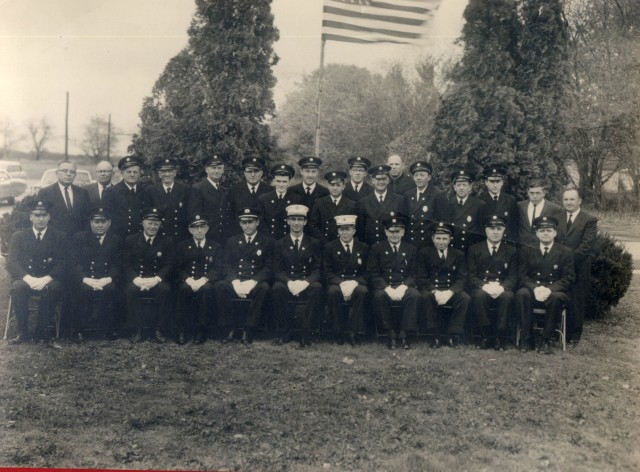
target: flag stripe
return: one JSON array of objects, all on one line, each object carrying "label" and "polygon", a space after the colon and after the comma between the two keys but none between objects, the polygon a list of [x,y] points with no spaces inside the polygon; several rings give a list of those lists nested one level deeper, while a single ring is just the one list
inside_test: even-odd
[{"label": "flag stripe", "polygon": [[334,21],[324,20],[323,23],[323,27],[332,28],[357,32],[364,32],[379,33],[393,36],[401,38],[416,39],[420,37],[420,33],[414,33],[403,31],[385,29],[365,27],[363,26]]},{"label": "flag stripe", "polygon": [[323,21],[329,21],[354,25],[360,27],[379,29],[384,29],[397,30],[406,32],[419,34],[424,32],[424,26],[422,25],[415,26],[401,25],[384,21],[376,21],[358,18],[346,18],[340,15],[326,14],[324,17]]},{"label": "flag stripe", "polygon": [[372,7],[384,9],[389,9],[399,11],[410,12],[420,14],[427,14],[430,10],[426,8],[415,6],[394,4],[383,2],[372,1],[371,4]]},{"label": "flag stripe", "polygon": [[397,41],[387,37],[373,37],[370,39],[363,39],[351,36],[345,36],[326,33],[322,33],[322,39],[327,40],[331,40],[336,41],[357,43],[366,44],[384,42],[391,43],[395,43],[402,44],[407,42],[405,41]]},{"label": "flag stripe", "polygon": [[423,24],[425,20],[417,18],[408,18],[397,16],[381,15],[371,14],[326,6],[323,9],[324,12],[352,18],[360,18],[373,20],[384,21],[401,24],[417,26]]}]

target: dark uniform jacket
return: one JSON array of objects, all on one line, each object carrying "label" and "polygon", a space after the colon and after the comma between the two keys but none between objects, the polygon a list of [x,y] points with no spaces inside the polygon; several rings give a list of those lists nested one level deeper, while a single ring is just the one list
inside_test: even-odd
[{"label": "dark uniform jacket", "polygon": [[350,254],[347,254],[341,241],[337,239],[325,245],[323,259],[323,270],[326,283],[331,284],[339,284],[345,281],[351,280],[355,280],[360,284],[367,285],[368,281],[367,269],[367,258],[369,250],[367,245],[354,238],[350,246]]},{"label": "dark uniform jacket", "polygon": [[514,291],[518,281],[518,269],[517,250],[512,246],[507,244],[503,241],[499,246],[495,255],[491,256],[491,251],[486,241],[483,241],[472,246],[467,253],[467,264],[469,276],[469,284],[472,289],[480,289],[486,284],[490,282],[498,282],[505,290]]},{"label": "dark uniform jacket", "polygon": [[261,195],[258,199],[259,203],[258,207],[261,212],[259,231],[269,235],[276,241],[289,233],[289,227],[287,220],[286,207],[290,205],[301,203],[301,197],[297,194],[288,189],[281,201],[275,190]]},{"label": "dark uniform jacket", "polygon": [[556,237],[556,241],[561,244],[570,248],[573,252],[574,262],[578,265],[581,261],[589,259],[593,255],[595,240],[597,236],[597,219],[585,212],[581,209],[579,213],[574,219],[570,228],[567,231],[567,212],[565,211],[560,215],[559,219],[558,232]]},{"label": "dark uniform jacket", "polygon": [[72,256],[73,264],[71,273],[73,281],[77,284],[81,284],[83,278],[102,279],[100,278],[111,277],[114,284],[117,284],[121,274],[121,260],[123,239],[109,231],[104,236],[102,244],[99,243],[96,235],[89,230],[76,233],[73,237]]},{"label": "dark uniform jacket", "polygon": [[439,221],[445,221],[454,225],[454,231],[451,246],[466,253],[468,247],[485,238],[485,232],[482,220],[484,213],[484,202],[473,195],[469,195],[461,207],[458,203],[458,199],[455,193],[447,199],[445,204],[438,208],[436,213]]},{"label": "dark uniform jacket", "polygon": [[206,219],[210,227],[206,237],[223,244],[229,232],[234,232],[237,228],[233,225],[235,221],[230,214],[227,192],[224,188],[220,186],[216,189],[206,177],[202,181],[192,186],[191,196],[191,216],[200,215]]},{"label": "dark uniform jacket", "polygon": [[[538,247],[539,243],[529,221],[528,212],[529,199],[521,202],[517,203],[518,213],[518,240],[521,244]],[[543,216],[552,216],[556,217],[560,220],[563,212],[562,208],[555,204],[545,199],[544,207],[540,210],[536,209],[536,217]]]},{"label": "dark uniform jacket", "polygon": [[221,245],[215,241],[209,239],[205,239],[203,248],[198,248],[194,239],[192,237],[182,241],[177,245],[177,262],[178,280],[182,282],[191,277],[197,280],[205,276],[212,284],[221,278],[223,253]]},{"label": "dark uniform jacket", "polygon": [[357,216],[358,214],[357,228],[358,234],[362,235],[363,239],[367,244],[372,245],[378,242],[385,241],[386,237],[382,220],[389,215],[390,212],[399,212],[402,207],[402,196],[396,194],[388,190],[382,204],[379,202],[377,194],[374,192],[359,201],[357,207]]},{"label": "dark uniform jacket", "polygon": [[316,182],[313,192],[309,195],[306,194],[305,186],[303,182],[298,184],[291,187],[290,191],[299,195],[301,200],[300,203],[308,207],[310,211],[313,209],[315,203],[318,199],[329,195],[329,190],[325,187]]},{"label": "dark uniform jacket", "polygon": [[401,195],[403,195],[408,191],[416,187],[416,185],[413,178],[403,173],[399,177],[394,179],[390,175],[390,183],[388,189],[394,193]]},{"label": "dark uniform jacket", "polygon": [[141,232],[142,212],[144,204],[144,199],[145,189],[138,183],[136,186],[136,193],[131,192],[124,182],[123,181],[111,187],[107,188],[103,194],[103,204],[111,209],[113,213],[111,231],[123,238],[130,235],[136,234]]},{"label": "dark uniform jacket", "polygon": [[52,205],[49,210],[51,217],[49,226],[54,228],[70,236],[78,232],[88,228],[88,214],[90,210],[89,196],[86,190],[75,185],[71,185],[73,196],[73,202],[71,211],[67,210],[66,204],[57,182],[39,190],[37,200],[48,200]]},{"label": "dark uniform jacket", "polygon": [[103,190],[102,199],[99,192],[99,187],[101,184],[97,182],[94,182],[84,187],[87,192],[89,197],[90,207],[91,208],[101,205],[104,195],[104,191],[113,185],[110,184]]},{"label": "dark uniform jacket", "polygon": [[155,237],[151,246],[147,244],[145,237],[143,233],[139,233],[127,237],[124,244],[123,259],[123,263],[125,278],[126,282],[131,282],[134,278],[139,277],[147,278],[157,276],[161,278],[163,282],[167,282],[173,271],[175,264],[174,245],[171,239],[158,235]]},{"label": "dark uniform jacket", "polygon": [[517,241],[518,233],[518,209],[515,197],[505,192],[501,192],[496,202],[489,192],[485,191],[478,196],[485,204],[483,211],[483,215],[481,223],[491,216],[496,215],[504,219],[506,223],[506,227],[505,238],[509,241]]},{"label": "dark uniform jacket", "polygon": [[258,197],[263,194],[269,193],[272,189],[272,187],[261,181],[257,186],[255,195],[251,194],[249,187],[245,179],[239,182],[230,187],[227,195],[230,215],[233,217],[237,214],[240,209],[248,207],[255,208],[259,208],[259,204]]},{"label": "dark uniform jacket", "polygon": [[454,292],[458,292],[464,290],[467,282],[467,267],[464,253],[450,246],[447,250],[447,255],[444,261],[440,258],[440,252],[433,246],[422,249],[419,254],[418,267],[418,273],[419,287],[430,292],[434,290],[450,290]]},{"label": "dark uniform jacket", "polygon": [[535,247],[525,246],[521,248],[519,264],[519,277],[522,285],[532,290],[540,285],[548,288],[552,291],[563,292],[567,292],[571,285],[575,279],[574,262],[570,249],[558,243],[554,243],[546,257],[543,257],[539,242]]},{"label": "dark uniform jacket", "polygon": [[363,181],[359,186],[358,192],[356,192],[350,180],[349,182],[346,183],[343,195],[344,196],[357,203],[360,200],[370,194],[374,191],[373,187],[369,184]]},{"label": "dark uniform jacket", "polygon": [[275,280],[285,284],[292,280],[304,280],[310,283],[321,281],[321,269],[322,247],[320,243],[317,239],[304,235],[301,240],[299,250],[295,250],[291,236],[288,234],[274,243],[274,260]]},{"label": "dark uniform jacket", "polygon": [[244,233],[241,233],[228,239],[224,247],[223,272],[223,279],[230,282],[237,279],[241,281],[250,280],[254,280],[259,283],[262,282],[269,282],[272,278],[273,274],[274,240],[266,235],[258,232],[254,237],[250,245],[247,245]]},{"label": "dark uniform jacket", "polygon": [[310,215],[308,226],[310,235],[320,240],[322,244],[332,241],[338,237],[336,222],[334,218],[336,215],[347,214],[356,214],[356,203],[342,195],[338,204],[339,205],[335,205],[331,196],[321,197],[316,201]]},{"label": "dark uniform jacket", "polygon": [[187,225],[191,210],[191,205],[190,201],[191,189],[189,185],[179,182],[174,182],[170,193],[167,194],[161,182],[151,186],[146,189],[144,197],[144,206],[160,209],[162,217],[162,224],[160,228],[159,234],[173,239],[176,243],[188,237]]},{"label": "dark uniform jacket", "polygon": [[418,202],[416,187],[404,193],[402,212],[410,218],[409,224],[405,236],[405,240],[419,248],[421,248],[427,245],[431,245],[431,225],[435,220],[436,210],[437,206],[446,205],[446,197],[433,184],[429,184]]},{"label": "dark uniform jacket", "polygon": [[416,287],[417,254],[417,250],[414,246],[402,241],[399,246],[397,254],[393,254],[391,244],[387,241],[383,241],[373,245],[370,249],[367,261],[367,269],[372,287],[376,290],[382,290],[389,286],[394,288],[402,284],[412,287]]},{"label": "dark uniform jacket", "polygon": [[31,227],[14,233],[11,239],[7,264],[7,270],[14,281],[21,279],[26,275],[37,277],[50,276],[55,279],[60,279],[64,277],[66,266],[67,254],[66,235],[49,226],[39,243]]}]

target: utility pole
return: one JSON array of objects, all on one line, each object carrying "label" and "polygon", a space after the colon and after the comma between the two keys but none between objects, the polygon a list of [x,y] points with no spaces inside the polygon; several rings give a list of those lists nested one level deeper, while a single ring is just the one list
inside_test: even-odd
[{"label": "utility pole", "polygon": [[111,125],[111,114],[109,114],[108,117],[108,124],[107,143],[107,161],[110,162],[110,145]]},{"label": "utility pole", "polygon": [[69,92],[66,92],[66,103],[65,124],[65,162],[69,162],[68,151],[68,126],[69,104]]}]

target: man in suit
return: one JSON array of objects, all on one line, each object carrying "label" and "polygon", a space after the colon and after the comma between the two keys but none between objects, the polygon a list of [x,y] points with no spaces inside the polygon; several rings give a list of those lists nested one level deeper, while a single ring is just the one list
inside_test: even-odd
[{"label": "man in suit", "polygon": [[[238,214],[238,220],[241,228],[241,232],[229,238],[224,247],[223,272],[222,279],[215,284],[215,290],[219,316],[219,324],[228,331],[227,341],[233,340],[238,329],[242,329],[243,333],[241,340],[243,344],[248,345],[252,342],[255,330],[260,324],[264,302],[270,288],[270,284],[273,274],[273,252],[274,240],[264,233],[258,232],[258,227],[260,223],[260,215],[258,210],[253,208],[242,208]],[[234,298],[251,300],[248,310],[234,310],[233,303]]]},{"label": "man in suit", "polygon": [[410,167],[410,171],[416,184],[416,188],[407,191],[403,196],[403,213],[409,216],[410,219],[405,240],[419,249],[432,244],[430,234],[437,206],[446,204],[446,197],[439,191],[435,185],[430,184],[433,170],[431,164],[425,161],[420,161],[413,163]]},{"label": "man in suit", "polygon": [[170,158],[164,158],[155,163],[155,166],[160,182],[151,186],[146,189],[144,203],[145,207],[158,208],[163,217],[159,235],[171,238],[175,244],[187,238],[188,234],[186,229],[188,225],[189,214],[191,207],[191,189],[189,185],[176,181],[177,171],[177,160]]},{"label": "man in suit", "polygon": [[373,192],[373,187],[365,181],[368,169],[372,166],[370,160],[360,156],[348,158],[350,181],[345,185],[344,196],[357,203],[363,198]]},{"label": "man in suit", "polygon": [[535,247],[526,245],[521,248],[519,264],[519,276],[521,287],[516,294],[516,315],[520,318],[522,334],[520,347],[523,352],[528,351],[533,345],[533,325],[532,310],[534,303],[544,306],[546,310],[542,338],[537,350],[544,353],[551,353],[550,340],[563,307],[570,302],[569,291],[575,279],[574,262],[571,249],[553,241],[557,234],[558,219],[553,216],[537,216],[532,223],[538,243]]},{"label": "man in suit", "polygon": [[376,243],[386,240],[385,229],[382,220],[392,213],[396,214],[400,212],[402,207],[402,196],[396,194],[388,190],[389,183],[390,179],[389,174],[391,168],[387,165],[381,165],[370,168],[368,172],[372,180],[374,188],[374,192],[360,200],[357,207],[358,223],[358,233],[363,235],[364,242],[371,246]]},{"label": "man in suit", "polygon": [[[368,295],[366,266],[368,251],[368,246],[354,238],[356,231],[356,221],[357,217],[354,213],[334,216],[339,238],[325,245],[323,257],[323,270],[327,287],[327,303],[339,345],[346,339],[353,347],[356,343],[356,333],[363,330],[365,310]],[[351,302],[346,321],[344,315],[343,302]]]},{"label": "man in suit", "polygon": [[43,188],[38,193],[36,199],[42,201],[48,201],[51,205],[49,212],[51,217],[50,226],[62,232],[70,237],[77,232],[86,229],[87,225],[88,212],[90,207],[89,198],[86,190],[73,184],[76,176],[77,169],[74,163],[61,161],[58,165],[56,173],[58,181],[53,184]]},{"label": "man in suit", "polygon": [[[162,218],[158,209],[154,208],[142,210],[142,221],[143,233],[129,235],[124,242],[123,260],[125,283],[125,293],[129,320],[137,325],[140,341],[147,339],[154,341],[159,341],[165,336],[170,335],[173,322],[170,318],[171,308],[171,288],[169,282],[175,266],[174,247],[172,240],[159,234]],[[155,310],[142,309],[136,302],[139,296],[153,298]]]},{"label": "man in suit", "polygon": [[121,276],[121,261],[123,240],[109,230],[111,223],[111,210],[107,207],[99,206],[92,209],[89,214],[90,229],[74,234],[72,242],[72,261],[71,279],[73,286],[75,307],[72,334],[78,333],[79,340],[83,337],[85,329],[91,321],[95,301],[100,305],[95,310],[100,318],[97,322],[98,326],[104,333],[115,333],[114,318],[115,301],[119,295],[119,280]]},{"label": "man in suit", "polygon": [[[471,300],[476,326],[480,327],[482,332],[481,348],[486,349],[493,343],[495,350],[502,350],[502,340],[506,336],[509,325],[509,316],[513,313],[514,293],[518,279],[517,251],[515,247],[504,242],[507,224],[502,215],[492,215],[485,220],[485,230],[488,240],[472,245],[467,254],[467,262]],[[493,302],[497,310],[496,318],[491,320],[489,314],[489,308]]]},{"label": "man in suit", "polygon": [[194,215],[188,224],[189,238],[180,242],[177,246],[177,321],[177,339],[180,344],[191,341],[200,343],[204,341],[215,325],[214,313],[215,309],[215,299],[214,284],[221,279],[222,259],[222,247],[218,242],[208,239],[209,223],[200,215]]},{"label": "man in suit", "polygon": [[408,191],[414,188],[415,184],[413,179],[404,173],[405,164],[401,156],[397,154],[391,154],[387,160],[387,164],[390,168],[390,172],[389,174],[390,178],[389,189],[390,191],[399,195],[403,195]]},{"label": "man in suit", "polygon": [[111,231],[123,238],[131,235],[138,234],[141,230],[142,214],[145,189],[140,185],[141,171],[141,162],[136,156],[128,156],[121,159],[118,163],[118,167],[122,173],[123,180],[119,183],[106,189],[103,194],[103,204],[112,209],[112,224]]},{"label": "man in suit", "polygon": [[445,221],[453,225],[454,231],[451,246],[466,254],[469,247],[484,238],[484,229],[481,221],[484,214],[484,202],[471,194],[473,187],[474,175],[466,170],[459,170],[452,173],[451,177],[454,193],[444,204],[438,206],[435,216],[438,221]]},{"label": "man in suit", "polygon": [[517,241],[518,221],[518,209],[515,197],[504,191],[503,188],[507,180],[507,174],[505,169],[500,166],[492,166],[484,170],[484,175],[486,190],[479,195],[479,198],[485,202],[483,220],[495,215],[499,216],[506,222],[505,240],[512,242]]},{"label": "man in suit", "polygon": [[[417,311],[420,299],[420,294],[416,288],[417,250],[414,246],[402,241],[405,232],[406,220],[405,216],[393,214],[386,217],[383,221],[385,229],[386,240],[375,244],[370,249],[367,264],[367,269],[373,291],[372,308],[377,321],[388,334],[388,349],[395,349],[398,336],[402,347],[406,350],[410,348],[407,336],[408,332],[417,330]],[[391,307],[391,302],[402,303],[402,313],[399,319],[394,319]]]},{"label": "man in suit", "polygon": [[581,209],[581,199],[577,190],[571,189],[563,192],[563,201],[564,215],[559,219],[558,234],[556,238],[557,242],[570,248],[573,256],[576,279],[571,289],[571,301],[568,312],[568,331],[567,336],[571,345],[577,344],[581,338],[585,315],[587,311],[587,299],[590,292],[591,266],[595,240],[597,236],[597,219]]},{"label": "man in suit", "polygon": [[56,323],[52,319],[53,311],[61,297],[67,257],[66,248],[66,236],[61,232],[49,226],[51,203],[37,199],[30,205],[29,216],[31,227],[14,233],[11,239],[6,269],[11,277],[11,299],[18,326],[19,334],[11,341],[12,345],[27,342],[29,338],[28,327],[29,299],[31,295],[39,295],[40,299],[35,336],[38,339],[46,339],[48,325]]},{"label": "man in suit", "polygon": [[355,214],[356,210],[356,203],[343,195],[347,174],[342,171],[333,171],[325,174],[324,177],[328,182],[330,195],[317,199],[311,213],[309,220],[309,234],[319,240],[323,245],[336,239],[338,235],[335,216],[342,214]]},{"label": "man in suit", "polygon": [[317,157],[304,157],[297,162],[301,169],[302,182],[292,187],[291,191],[300,195],[301,199],[301,204],[308,207],[311,212],[317,199],[330,195],[328,189],[318,183],[319,173],[319,169],[322,164],[322,160]]},{"label": "man in suit", "polygon": [[88,193],[91,209],[101,205],[104,191],[112,185],[113,172],[113,166],[108,160],[102,160],[97,165],[95,170],[97,181],[90,184],[85,187]]},{"label": "man in suit", "polygon": [[464,253],[451,246],[454,232],[453,226],[445,222],[437,222],[432,229],[432,236],[433,246],[424,247],[419,253],[418,260],[418,284],[421,290],[426,315],[427,329],[435,335],[432,347],[438,347],[440,343],[439,336],[443,335],[445,330],[438,316],[437,307],[446,305],[452,307],[452,311],[446,331],[446,341],[450,347],[458,346],[464,331],[470,298],[465,289],[467,278],[467,268]]},{"label": "man in suit", "polygon": [[[308,207],[301,205],[292,205],[286,208],[290,230],[289,234],[277,241],[274,247],[274,259],[275,281],[273,285],[272,292],[275,313],[279,324],[286,332],[290,331],[293,322],[287,309],[287,301],[306,298],[306,304],[301,322],[302,330],[302,336],[300,342],[301,347],[310,345],[309,336],[312,319],[317,315],[322,303],[323,287],[321,283],[321,269],[322,247],[318,240],[304,234],[304,227],[307,222]],[[278,344],[284,343],[288,336],[277,339]]]},{"label": "man in suit", "polygon": [[535,234],[535,229],[533,226],[533,220],[538,217],[543,216],[552,216],[557,219],[563,210],[557,205],[545,199],[546,193],[546,189],[545,182],[541,179],[533,179],[528,182],[527,189],[528,200],[517,203],[518,211],[518,239],[520,244],[535,247],[539,244],[538,239]]},{"label": "man in suit", "polygon": [[271,172],[273,179],[274,190],[262,195],[258,198],[262,226],[261,231],[269,235],[272,239],[277,240],[285,236],[289,231],[289,226],[287,222],[286,208],[290,205],[300,203],[302,199],[299,194],[292,192],[289,188],[290,179],[295,175],[295,171],[293,167],[286,164],[279,164],[272,167]]},{"label": "man in suit", "polygon": [[227,191],[222,185],[221,180],[223,176],[225,168],[224,160],[219,156],[215,154],[207,158],[204,163],[206,178],[192,186],[191,201],[191,214],[200,214],[209,224],[209,229],[207,237],[223,245],[225,240],[230,230],[230,220],[229,205],[227,195]]},{"label": "man in suit", "polygon": [[230,215],[236,215],[240,209],[249,207],[258,209],[259,205],[258,199],[260,195],[271,192],[271,188],[265,183],[261,181],[264,172],[265,160],[259,157],[247,157],[242,160],[241,164],[243,171],[244,180],[230,187],[228,194],[229,209]]}]

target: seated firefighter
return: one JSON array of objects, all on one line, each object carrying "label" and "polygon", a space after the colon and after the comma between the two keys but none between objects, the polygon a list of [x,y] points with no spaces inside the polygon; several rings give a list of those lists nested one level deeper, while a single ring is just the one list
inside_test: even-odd
[{"label": "seated firefighter", "polygon": [[[158,234],[161,226],[161,216],[158,208],[148,208],[142,212],[142,222],[143,232],[131,235],[127,237],[124,244],[123,257],[124,275],[126,284],[125,293],[129,320],[137,329],[140,342],[148,339],[152,341],[160,341],[166,336],[171,335],[172,323],[170,319],[171,307],[171,288],[168,281],[174,269],[174,247],[171,239]],[[140,299],[153,302],[152,309],[139,303]]]},{"label": "seated firefighter", "polygon": [[215,303],[214,284],[221,278],[222,254],[222,246],[217,242],[207,237],[209,229],[208,221],[198,214],[191,218],[188,227],[191,237],[179,243],[177,247],[177,265],[178,287],[176,311],[176,319],[177,339],[180,344],[190,341],[200,343],[213,334],[215,323],[214,317]]},{"label": "seated firefighter", "polygon": [[[218,324],[229,333],[223,342],[233,341],[239,328],[243,330],[241,342],[248,345],[252,342],[255,330],[260,324],[264,302],[270,288],[269,283],[272,277],[273,253],[273,239],[263,233],[257,232],[260,221],[260,213],[257,209],[248,207],[239,210],[238,219],[242,231],[226,241],[224,248],[222,279],[215,284],[215,290],[218,309]],[[251,300],[248,309],[234,309],[233,298]]]},{"label": "seated firefighter", "polygon": [[460,343],[465,327],[470,297],[464,290],[467,277],[467,271],[464,253],[451,246],[454,230],[453,225],[443,222],[438,222],[433,228],[432,239],[434,246],[424,248],[419,252],[418,269],[418,275],[419,285],[422,291],[423,302],[426,315],[427,329],[435,335],[432,347],[437,347],[441,344],[439,337],[445,334],[445,329],[438,313],[438,306],[450,306],[452,310],[446,330],[446,342],[451,347],[455,347]]},{"label": "seated firefighter", "polygon": [[[417,311],[420,299],[420,295],[416,287],[416,268],[417,251],[415,247],[401,240],[405,234],[406,218],[392,213],[381,221],[385,228],[386,240],[374,244],[370,249],[367,264],[367,269],[373,291],[372,304],[373,312],[377,322],[388,334],[388,349],[395,349],[397,339],[399,334],[401,345],[405,350],[410,348],[407,336],[408,331],[417,331]],[[393,302],[400,304],[402,309],[400,317],[394,317],[391,306]]]},{"label": "seated firefighter", "polygon": [[50,216],[49,210],[51,203],[41,200],[32,202],[29,209],[29,216],[31,227],[14,233],[10,242],[7,269],[12,279],[10,293],[19,333],[10,343],[16,344],[28,341],[29,337],[28,322],[29,298],[34,295],[40,296],[35,336],[36,339],[45,339],[50,335],[46,329],[50,326],[55,326],[53,315],[62,293],[62,281],[65,273],[66,253],[65,234],[49,226]]},{"label": "seated firefighter", "polygon": [[[356,333],[363,330],[365,310],[368,295],[366,266],[368,251],[368,246],[354,238],[356,231],[356,215],[339,215],[334,217],[337,227],[338,239],[326,244],[324,248],[323,263],[324,273],[327,286],[327,303],[338,343],[342,344],[345,340],[354,347],[356,343]],[[343,308],[344,301],[350,304],[346,320]]]},{"label": "seated firefighter", "polygon": [[[119,295],[118,286],[121,270],[122,238],[110,232],[111,218],[111,211],[109,207],[99,206],[92,209],[89,214],[90,229],[76,233],[73,237],[73,263],[71,271],[75,306],[74,313],[73,328],[81,340],[86,329],[95,329],[103,334],[109,332],[113,333],[115,329],[114,311],[116,299]],[[99,317],[95,321],[91,318],[94,313]]]},{"label": "seated firefighter", "polygon": [[534,346],[532,310],[534,303],[545,307],[545,318],[541,341],[537,347],[540,352],[548,354],[552,352],[550,342],[557,320],[561,313],[564,305],[570,301],[569,291],[575,279],[574,263],[570,248],[553,241],[557,233],[558,219],[553,216],[542,216],[533,219],[533,226],[538,243],[535,247],[523,246],[521,250],[519,264],[519,275],[522,287],[516,292],[516,314],[520,320],[522,333],[520,343],[521,351],[525,352]]},{"label": "seated firefighter", "polygon": [[[487,349],[492,342],[496,350],[502,349],[502,340],[506,336],[509,325],[509,316],[513,313],[514,293],[517,282],[517,252],[515,248],[504,241],[507,223],[501,216],[493,215],[486,219],[484,223],[487,240],[471,246],[467,255],[467,262],[469,277],[470,292],[475,324],[481,329],[481,348]],[[490,319],[490,307],[493,302],[496,309],[494,319]]]}]

